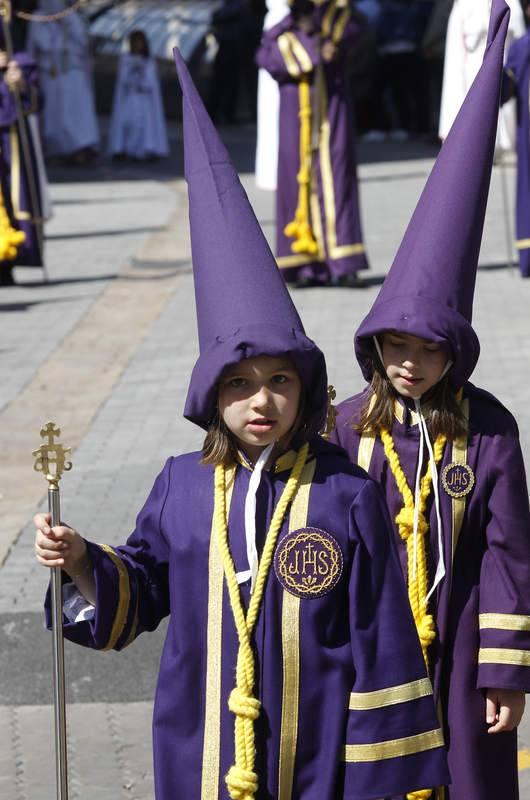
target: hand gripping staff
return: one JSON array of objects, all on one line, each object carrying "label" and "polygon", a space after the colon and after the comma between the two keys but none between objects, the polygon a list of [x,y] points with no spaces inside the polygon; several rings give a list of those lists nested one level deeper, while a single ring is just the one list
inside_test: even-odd
[{"label": "hand gripping staff", "polygon": [[[53,648],[54,704],[56,769],[57,800],[68,800],[66,722],[64,644],[62,622],[62,590],[61,567],[52,567],[51,572],[51,597]],[[49,422],[40,430],[40,437],[48,440],[32,453],[36,458],[34,466],[35,471],[42,472],[48,483],[48,504],[52,527],[60,524],[60,503],[59,482],[64,471],[70,470],[72,466],[71,462],[65,460],[65,456],[70,453],[70,448],[66,448],[55,440],[62,433],[55,423]]]}]

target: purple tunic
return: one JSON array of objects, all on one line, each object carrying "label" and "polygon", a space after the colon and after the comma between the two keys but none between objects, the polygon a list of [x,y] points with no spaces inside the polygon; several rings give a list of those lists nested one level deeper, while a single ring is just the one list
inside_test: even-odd
[{"label": "purple tunic", "polygon": [[[452,783],[444,797],[453,800],[514,800],[518,797],[517,774],[517,731],[488,735],[485,720],[485,688],[530,691],[530,518],[525,472],[515,419],[493,396],[467,383],[463,396],[469,400],[470,431],[464,459],[476,478],[472,492],[456,501],[439,484],[446,572],[431,605],[436,620],[437,638],[429,653],[435,696],[442,710]],[[378,437],[371,453],[367,439],[352,429],[351,422],[356,420],[369,394],[365,392],[340,404],[334,439],[344,447],[353,463],[360,463],[382,487],[393,520],[404,505]],[[414,486],[420,434],[408,406],[399,400],[391,435],[410,487]],[[437,557],[436,518],[432,494],[426,515],[430,525],[430,586]],[[447,443],[440,467],[440,476],[447,465],[456,461],[452,445]],[[404,570],[406,574],[405,546],[394,527]]]},{"label": "purple tunic", "polygon": [[[42,224],[42,216],[38,168],[32,138],[31,128],[28,124],[27,115],[38,111],[40,100],[37,69],[34,61],[26,53],[20,52],[13,55],[22,71],[26,87],[20,94],[23,117],[18,121],[14,95],[8,88],[4,80],[0,80],[0,178],[3,197],[12,227],[22,230],[27,237],[19,247],[16,259],[11,262],[0,262],[0,270],[4,266],[42,266],[43,260],[41,249],[40,233],[36,228]],[[30,163],[28,165],[23,148],[21,130],[23,125],[28,146]],[[33,180],[35,191],[35,208],[33,204],[28,181],[29,176]]]},{"label": "purple tunic", "polygon": [[530,117],[529,100],[530,78],[530,31],[525,35],[513,42],[510,48],[505,68],[507,73],[512,80],[517,102],[517,189],[516,212],[516,244],[519,255],[520,272],[523,277],[530,277]]},{"label": "purple tunic", "polygon": [[[302,521],[286,518],[277,543],[275,565],[269,574],[253,639],[257,681],[256,694],[263,706],[255,725],[259,787],[255,800],[369,800],[448,781],[438,722],[408,603],[382,497],[376,484],[348,462],[342,451],[320,439],[313,439],[307,468],[307,512]],[[169,458],[137,520],[136,528],[125,546],[113,549],[89,543],[98,588],[94,620],[64,626],[68,639],[96,649],[123,648],[144,630],[153,630],[164,616],[171,615],[160,668],[154,714],[154,748],[156,795],[159,800],[182,798],[216,800],[227,796],[223,777],[234,760],[234,718],[226,703],[233,688],[238,642],[223,575],[218,571],[215,544],[211,542],[213,499],[213,467],[199,464],[200,453]],[[229,544],[237,573],[248,568],[244,531],[244,502],[251,472],[242,464],[237,469],[229,515]],[[257,544],[261,550],[267,527],[293,464],[286,453],[262,479],[257,496]],[[241,585],[242,604],[249,605],[249,582]],[[323,548],[337,556],[332,569]],[[282,564],[282,557],[289,549],[291,560]]]},{"label": "purple tunic", "polygon": [[[257,64],[268,71],[279,82],[280,94],[278,179],[276,216],[277,232],[277,262],[287,280],[305,276],[322,282],[354,273],[368,267],[362,236],[356,170],[355,139],[352,110],[345,71],[345,59],[354,44],[359,28],[348,7],[339,7],[333,2],[326,2],[314,11],[316,34],[309,35],[300,30],[291,14],[265,33],[256,56]],[[318,254],[293,253],[291,247],[293,240],[285,236],[284,228],[294,218],[298,199],[297,175],[300,165],[299,81],[310,76],[313,140],[311,183],[310,223],[318,245]],[[323,62],[320,52],[321,44],[327,40],[335,41],[338,56],[330,63]]]}]

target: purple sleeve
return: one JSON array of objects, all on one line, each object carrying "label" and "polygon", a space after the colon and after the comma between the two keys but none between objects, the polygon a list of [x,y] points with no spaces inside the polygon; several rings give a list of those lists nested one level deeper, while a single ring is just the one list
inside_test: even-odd
[{"label": "purple sleeve", "polygon": [[350,630],[355,679],[350,696],[345,746],[345,799],[402,795],[411,791],[445,785],[449,782],[443,737],[435,710],[431,684],[427,675],[382,494],[374,481],[367,480],[352,508],[352,539],[355,547],[350,582]]},{"label": "purple sleeve", "polygon": [[256,63],[271,74],[273,78],[280,83],[289,82],[298,82],[302,77],[312,74],[314,68],[320,61],[320,50],[318,37],[308,35],[294,28],[288,17],[265,34],[256,54]]},{"label": "purple sleeve", "polygon": [[490,466],[488,485],[486,492],[486,549],[481,566],[479,619],[480,637],[478,688],[505,689],[530,691],[530,514],[525,470],[515,422],[511,419],[511,429],[495,436],[483,458],[487,458]]},{"label": "purple sleeve", "polygon": [[[95,614],[92,620],[75,623],[64,622],[65,637],[81,645],[103,650],[114,649],[119,650],[126,646],[144,630],[154,630],[162,619],[169,613],[168,567],[169,551],[162,529],[161,520],[170,484],[171,460],[170,458],[156,481],[144,506],[137,517],[136,528],[124,546],[115,547],[87,542],[88,551],[92,561],[96,586]],[[47,624],[50,625],[49,602],[49,592],[46,601]]]}]

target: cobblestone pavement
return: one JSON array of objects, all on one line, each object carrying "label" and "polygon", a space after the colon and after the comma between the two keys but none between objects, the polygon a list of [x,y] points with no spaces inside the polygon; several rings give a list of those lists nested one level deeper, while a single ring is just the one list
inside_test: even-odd
[{"label": "cobblestone pavement", "polygon": [[[43,628],[41,609],[47,576],[33,559],[30,518],[45,493],[44,481],[32,473],[31,450],[38,446],[40,425],[51,417],[62,426],[64,443],[72,445],[74,469],[62,479],[63,516],[88,536],[111,543],[123,542],[156,474],[167,456],[198,447],[201,433],[181,418],[187,383],[197,350],[192,278],[190,272],[185,189],[178,175],[179,158],[169,167],[112,170],[107,165],[78,180],[61,173],[51,187],[56,215],[47,228],[49,284],[41,284],[39,271],[19,271],[20,287],[0,291],[0,428],[5,456],[0,503],[0,785],[3,800],[51,800],[55,797],[50,669],[52,642]],[[66,645],[71,797],[91,800],[152,799],[150,740],[151,701],[164,629],[138,639],[124,654],[101,654]],[[366,239],[372,267],[364,290],[314,289],[293,292],[308,332],[326,351],[331,381],[341,398],[362,387],[352,348],[352,333],[375,297],[432,164],[432,152],[407,145],[392,153],[379,147],[364,151],[360,174]],[[495,169],[478,279],[474,321],[484,349],[474,379],[499,396],[518,417],[527,461],[530,454],[530,338],[527,334],[530,288],[507,263],[502,196],[503,180],[513,187],[513,165]],[[227,131],[228,140],[267,235],[272,235],[273,201],[270,194],[256,191],[250,173],[252,130]],[[521,727],[522,800],[530,798],[530,720]]]}]

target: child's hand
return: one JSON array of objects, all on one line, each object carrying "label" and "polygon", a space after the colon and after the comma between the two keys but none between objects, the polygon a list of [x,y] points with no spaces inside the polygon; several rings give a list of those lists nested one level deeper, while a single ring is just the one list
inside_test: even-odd
[{"label": "child's hand", "polygon": [[72,578],[76,574],[84,571],[86,567],[86,562],[88,558],[86,544],[83,538],[74,530],[64,525],[50,527],[51,519],[51,514],[37,514],[34,518],[34,523],[36,527],[35,546],[36,557],[40,564],[49,567],[62,567]]},{"label": "child's hand", "polygon": [[522,718],[525,706],[525,692],[517,690],[489,689],[486,692],[486,721],[489,726],[488,733],[493,734],[506,731],[510,731],[518,726]]},{"label": "child's hand", "polygon": [[332,41],[328,40],[323,43],[321,50],[321,54],[323,59],[326,63],[333,61],[336,57],[337,53],[337,49],[335,44]]}]

